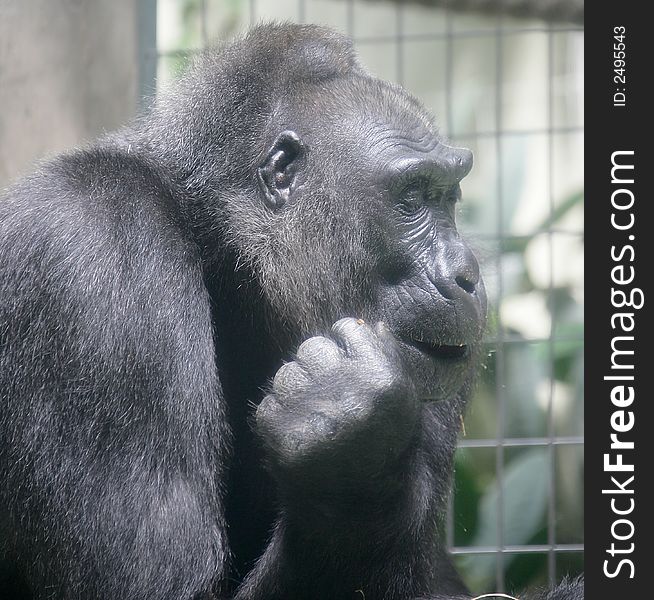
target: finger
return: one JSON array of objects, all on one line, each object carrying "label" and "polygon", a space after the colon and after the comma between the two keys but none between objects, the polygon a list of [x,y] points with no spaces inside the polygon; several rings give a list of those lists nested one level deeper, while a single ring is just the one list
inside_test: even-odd
[{"label": "finger", "polygon": [[334,340],[344,349],[347,356],[355,358],[365,357],[378,352],[378,348],[379,344],[377,336],[373,329],[361,319],[347,318],[338,320],[333,326],[331,332]]},{"label": "finger", "polygon": [[272,386],[273,390],[276,394],[284,395],[306,385],[309,379],[308,375],[302,367],[295,361],[291,361],[281,366],[278,370],[274,377]]},{"label": "finger", "polygon": [[343,358],[343,352],[333,340],[320,336],[310,338],[301,344],[297,352],[297,360],[304,365],[309,366],[327,366],[334,365]]}]

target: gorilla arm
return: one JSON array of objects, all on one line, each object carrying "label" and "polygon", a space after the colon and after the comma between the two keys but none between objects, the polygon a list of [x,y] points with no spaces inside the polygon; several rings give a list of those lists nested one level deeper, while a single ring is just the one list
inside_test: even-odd
[{"label": "gorilla arm", "polygon": [[133,155],[106,148],[73,153],[58,159],[10,190],[0,206],[0,397],[0,520],[11,514],[11,534],[0,540],[0,558],[7,539],[35,598],[186,598],[210,586],[219,575],[227,555],[216,473],[225,441],[220,388],[216,377],[208,302],[197,257],[176,219],[168,187],[149,166]]}]

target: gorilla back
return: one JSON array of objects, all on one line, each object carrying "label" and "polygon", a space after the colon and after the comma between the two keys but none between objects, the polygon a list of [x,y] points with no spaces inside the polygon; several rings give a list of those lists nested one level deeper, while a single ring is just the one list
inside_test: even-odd
[{"label": "gorilla back", "polygon": [[[0,597],[129,600],[216,598],[254,599],[325,598],[461,599],[469,596],[444,551],[441,534],[459,422],[472,381],[485,320],[486,300],[476,261],[455,228],[459,182],[472,167],[471,153],[445,145],[421,105],[400,88],[373,78],[359,66],[348,39],[316,26],[262,25],[226,48],[207,52],[183,80],[143,118],[85,148],[55,158],[8,190],[0,205]],[[583,584],[573,581],[546,598],[581,598]]]}]

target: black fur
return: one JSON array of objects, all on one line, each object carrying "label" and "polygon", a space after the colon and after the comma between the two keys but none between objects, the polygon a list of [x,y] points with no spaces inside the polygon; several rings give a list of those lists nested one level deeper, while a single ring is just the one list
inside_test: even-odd
[{"label": "black fur", "polygon": [[[469,598],[445,553],[441,533],[460,419],[472,382],[487,306],[475,259],[455,231],[454,210],[459,181],[472,166],[469,152],[445,146],[421,105],[401,89],[370,77],[358,64],[348,40],[321,27],[263,26],[219,51],[209,51],[148,116],[90,146],[56,158],[10,189],[0,203],[0,585],[1,598],[142,600],[202,598],[275,599]],[[579,584],[566,585],[547,600],[583,597]]]},{"label": "black fur", "polygon": [[542,590],[526,596],[521,596],[521,600],[576,600],[583,599],[584,595],[584,584],[582,576],[575,579],[565,579],[553,590]]}]

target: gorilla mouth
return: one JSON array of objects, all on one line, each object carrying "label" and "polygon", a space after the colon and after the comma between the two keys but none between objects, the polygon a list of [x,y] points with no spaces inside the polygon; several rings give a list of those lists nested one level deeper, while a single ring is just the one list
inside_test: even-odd
[{"label": "gorilla mouth", "polygon": [[454,345],[438,344],[411,339],[407,341],[421,352],[433,358],[444,360],[459,360],[465,358],[468,353],[468,346],[464,344]]}]

